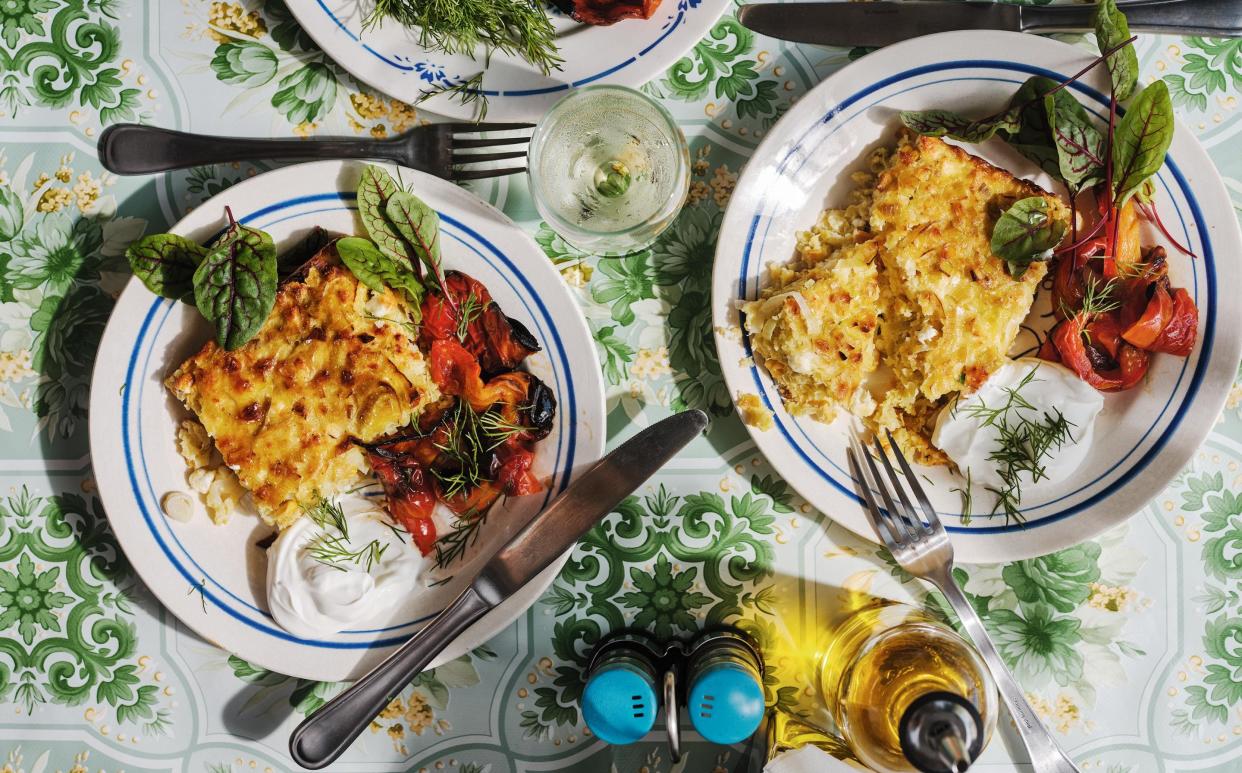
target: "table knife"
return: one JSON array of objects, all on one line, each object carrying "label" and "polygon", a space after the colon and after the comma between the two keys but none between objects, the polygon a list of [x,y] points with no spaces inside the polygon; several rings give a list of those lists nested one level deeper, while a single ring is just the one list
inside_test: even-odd
[{"label": "table knife", "polygon": [[[793,42],[829,45],[877,47],[928,34],[958,30],[996,30],[1042,33],[1093,30],[1094,5],[1054,5],[1040,6],[985,2],[914,2],[807,2],[746,5],[737,15],[743,26],[764,35]],[[1131,31],[1226,37],[1242,37],[1242,0],[1140,0],[1118,3],[1126,15]]]},{"label": "table knife", "polygon": [[460,596],[381,664],[301,723],[290,736],[290,755],[303,768],[318,769],[330,764],[357,738],[379,712],[458,635],[540,573],[575,544],[577,540],[707,427],[708,419],[702,411],[692,410],[673,415],[642,431],[591,466],[490,558],[478,575]]}]

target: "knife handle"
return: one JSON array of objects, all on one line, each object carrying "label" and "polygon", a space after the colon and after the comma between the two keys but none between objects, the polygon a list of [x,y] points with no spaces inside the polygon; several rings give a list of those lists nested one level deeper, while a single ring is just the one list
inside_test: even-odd
[{"label": "knife handle", "polygon": [[[1132,2],[1119,2],[1118,7],[1126,14],[1130,31],[1137,31],[1218,37],[1242,37],[1242,0],[1136,0]],[[1021,29],[1025,32],[1079,31],[1093,28],[1094,6],[1049,5],[1045,6],[1023,6],[1020,10]]]},{"label": "knife handle", "polygon": [[328,702],[299,725],[290,736],[289,751],[294,761],[304,768],[319,769],[336,760],[369,725],[373,718],[454,639],[492,608],[491,604],[483,600],[473,587],[468,587],[460,596],[384,661],[368,674]]}]

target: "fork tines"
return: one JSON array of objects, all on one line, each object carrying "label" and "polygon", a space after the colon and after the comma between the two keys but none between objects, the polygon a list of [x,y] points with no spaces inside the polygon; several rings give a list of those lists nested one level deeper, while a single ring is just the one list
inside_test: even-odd
[{"label": "fork tines", "polygon": [[535,124],[525,123],[453,123],[448,125],[453,133],[451,143],[452,151],[453,179],[458,181],[482,179],[524,172],[526,167],[513,167],[501,169],[459,169],[461,165],[467,164],[492,162],[526,157],[526,150],[490,153],[459,153],[464,149],[478,149],[529,143],[530,136],[505,137],[467,138],[471,134],[520,130],[533,128]]},{"label": "fork tines", "polygon": [[[891,433],[886,433],[892,454],[900,468],[900,475],[890,461],[888,453],[877,438],[873,438],[874,454],[868,449],[856,430],[851,430],[850,447],[847,451],[852,473],[857,481],[866,505],[867,514],[877,532],[890,551],[901,545],[907,545],[938,532],[943,533],[943,528],[934,509]],[[906,492],[907,486],[918,501],[927,521],[920,518]],[[876,463],[877,455],[891,485],[886,485]],[[884,504],[883,508],[878,506],[872,491],[878,492]]]}]

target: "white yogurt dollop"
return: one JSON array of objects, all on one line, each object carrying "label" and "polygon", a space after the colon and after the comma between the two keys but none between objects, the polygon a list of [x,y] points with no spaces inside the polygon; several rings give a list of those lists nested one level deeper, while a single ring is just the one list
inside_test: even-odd
[{"label": "white yogurt dollop", "polygon": [[287,631],[297,636],[314,637],[329,635],[381,617],[391,611],[421,587],[420,573],[425,561],[406,535],[394,533],[386,514],[374,509],[348,514],[348,550],[355,551],[377,539],[385,547],[382,557],[367,571],[365,563],[341,562],[339,568],[321,563],[306,548],[325,531],[309,517],[302,517],[282,533],[268,551],[267,589],[270,610],[276,622]]},{"label": "white yogurt dollop", "polygon": [[1053,447],[1042,460],[1047,476],[1035,484],[1028,473],[1020,473],[1024,494],[1039,485],[1060,483],[1070,476],[1084,460],[1091,445],[1094,422],[1104,403],[1103,395],[1062,365],[1031,358],[1023,358],[999,367],[977,391],[942,409],[931,439],[933,445],[945,452],[964,475],[969,468],[971,483],[1002,490],[1004,482],[989,457],[998,448],[1000,433],[996,426],[984,426],[984,418],[973,414],[971,406],[1003,407],[1010,398],[1006,390],[1017,388],[1034,371],[1030,380],[1017,393],[1031,408],[1015,406],[1009,410],[1010,425],[1023,417],[1036,422],[1058,410],[1070,424],[1069,439],[1058,448]]}]

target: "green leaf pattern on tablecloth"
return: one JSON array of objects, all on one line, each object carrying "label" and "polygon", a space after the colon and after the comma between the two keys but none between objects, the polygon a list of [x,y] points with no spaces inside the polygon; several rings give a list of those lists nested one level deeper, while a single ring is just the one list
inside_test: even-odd
[{"label": "green leaf pattern on tablecloth", "polygon": [[1232,489],[1240,482],[1236,480],[1227,486],[1223,472],[1218,470],[1185,474],[1180,511],[1197,515],[1201,522],[1202,557],[1209,579],[1204,585],[1204,592],[1195,599],[1202,603],[1208,616],[1202,640],[1204,654],[1200,659],[1196,682],[1184,688],[1184,705],[1172,712],[1172,724],[1184,733],[1193,733],[1207,726],[1226,726],[1232,713],[1242,704],[1242,601],[1238,598],[1242,585],[1242,491]]},{"label": "green leaf pattern on tablecloth", "polygon": [[0,696],[31,713],[38,704],[51,703],[73,706],[88,702],[112,708],[117,724],[139,727],[145,732],[161,734],[167,731],[167,713],[160,705],[158,687],[141,674],[134,655],[137,643],[128,593],[134,584],[129,565],[114,540],[98,500],[67,493],[49,497],[34,496],[24,489],[0,502]]}]

